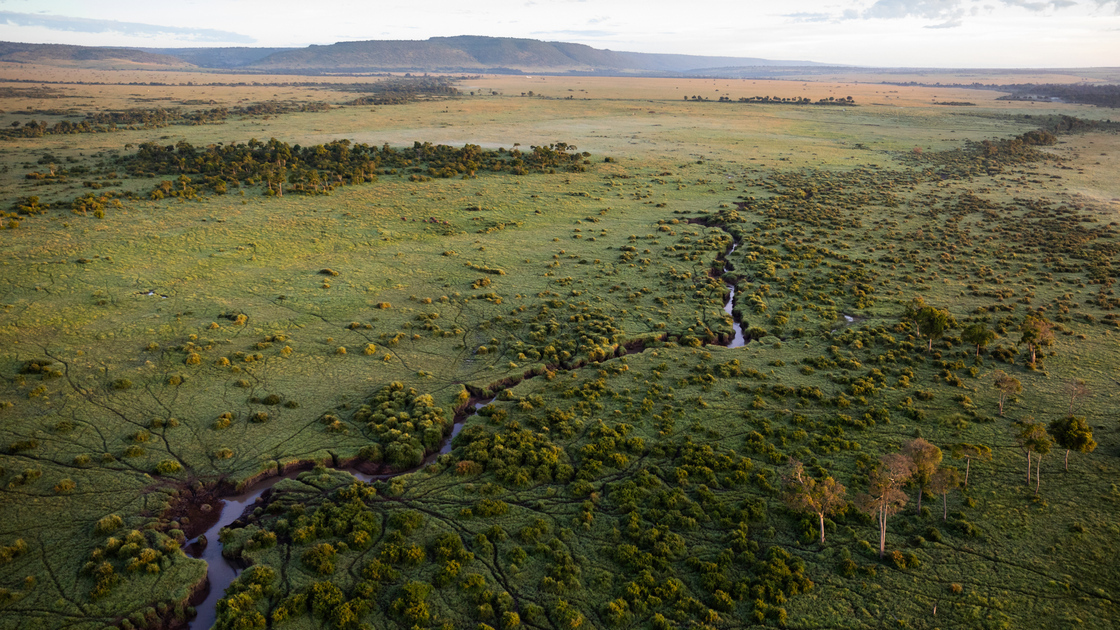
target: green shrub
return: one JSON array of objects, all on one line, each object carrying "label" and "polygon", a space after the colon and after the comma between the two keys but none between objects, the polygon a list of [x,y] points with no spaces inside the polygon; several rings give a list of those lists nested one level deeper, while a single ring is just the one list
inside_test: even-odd
[{"label": "green shrub", "polygon": [[98,534],[108,534],[118,530],[123,526],[123,519],[118,515],[114,514],[110,514],[96,521],[94,531]]},{"label": "green shrub", "polygon": [[322,543],[312,547],[304,552],[301,557],[302,563],[317,574],[324,575],[329,575],[335,571],[334,561],[337,554],[335,547],[328,543]]}]

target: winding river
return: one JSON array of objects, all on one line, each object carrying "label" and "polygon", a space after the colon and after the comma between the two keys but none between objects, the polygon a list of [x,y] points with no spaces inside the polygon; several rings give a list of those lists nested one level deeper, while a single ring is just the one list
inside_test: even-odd
[{"label": "winding river", "polygon": [[[239,519],[246,511],[251,510],[261,496],[283,479],[293,479],[304,470],[291,472],[285,475],[265,478],[240,494],[224,498],[221,503],[221,510],[217,521],[198,538],[188,541],[187,547],[204,537],[207,543],[200,554],[192,556],[207,561],[208,592],[205,599],[196,606],[197,616],[188,623],[189,630],[206,630],[212,627],[216,620],[216,606],[228,587],[242,569],[228,561],[222,554],[222,546],[219,540],[221,530]],[[418,469],[431,463],[440,455],[452,452],[452,440],[462,429],[466,420],[493,399],[475,402],[473,411],[454,423],[451,434],[445,439],[439,451],[428,456]],[[417,469],[382,475],[371,475],[351,469],[345,469],[357,478],[367,483],[377,479],[385,479]]]},{"label": "winding river", "polygon": [[[725,312],[732,317],[733,323],[734,336],[728,345],[729,348],[736,348],[745,346],[745,337],[740,322],[735,321],[733,312],[734,300],[736,290],[733,284],[727,283],[726,285],[730,292],[727,302],[724,307]],[[730,262],[725,259],[725,265],[723,269],[723,274],[732,271]],[[736,250],[738,243],[736,240],[731,246],[726,256],[728,256]]]},{"label": "winding river", "polygon": [[[220,531],[238,519],[257,502],[262,495],[283,479],[294,478],[302,471],[296,471],[283,476],[270,477],[259,482],[238,495],[224,498],[217,522],[203,534],[208,544],[197,557],[207,562],[209,588],[206,599],[196,606],[197,616],[187,624],[190,630],[206,630],[212,627],[216,620],[216,604],[224,596],[225,590],[242,570],[222,557],[222,546],[219,540]],[[451,453],[453,438],[459,433],[467,419],[493,399],[475,402],[473,412],[465,416],[453,425],[451,434],[444,441],[439,451],[429,456],[420,467],[430,464],[438,455]],[[734,337],[726,346],[730,348],[744,347],[745,339],[741,324],[734,320],[733,310],[735,291],[734,285],[727,284],[730,294],[723,310],[733,318]],[[383,475],[371,475],[348,469],[355,477],[367,483],[375,479],[384,479],[412,471]],[[725,261],[724,273],[732,271],[730,263]],[[739,243],[734,242],[726,255],[735,251]],[[198,538],[188,541],[188,545],[196,542]]]}]

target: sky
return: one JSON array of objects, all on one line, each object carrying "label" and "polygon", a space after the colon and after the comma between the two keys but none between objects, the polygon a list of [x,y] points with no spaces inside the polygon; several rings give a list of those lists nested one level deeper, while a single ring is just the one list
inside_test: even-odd
[{"label": "sky", "polygon": [[436,36],[481,35],[573,42],[619,51],[750,57],[884,67],[1079,67],[1120,66],[1120,0],[838,0],[834,1],[672,0],[331,0],[324,2],[271,0],[0,0],[0,41],[153,48],[230,46],[291,47],[376,39],[425,39]]}]

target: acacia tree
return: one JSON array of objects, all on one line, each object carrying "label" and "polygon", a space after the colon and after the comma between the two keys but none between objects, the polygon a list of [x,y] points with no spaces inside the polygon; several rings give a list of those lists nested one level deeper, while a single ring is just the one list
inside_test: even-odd
[{"label": "acacia tree", "polygon": [[947,493],[961,485],[961,477],[956,469],[951,467],[940,467],[932,476],[930,482],[930,491],[934,493],[942,495],[943,507],[943,521],[947,519]]},{"label": "acacia tree", "polygon": [[899,488],[910,479],[914,472],[914,464],[912,459],[901,453],[882,455],[879,464],[871,473],[868,491],[857,496],[856,501],[857,508],[870,515],[874,515],[878,521],[880,537],[879,554],[881,559],[885,553],[886,527],[887,518],[901,510],[907,502],[907,495]]},{"label": "acacia tree", "polygon": [[932,351],[932,342],[936,339],[940,339],[948,329],[954,325],[955,321],[950,313],[945,309],[939,309],[929,306],[921,308],[917,315],[917,319],[926,330],[926,335],[928,339],[927,351]]},{"label": "acacia tree", "polygon": [[1067,410],[1067,415],[1072,416],[1074,412],[1074,406],[1082,400],[1091,396],[1092,392],[1084,380],[1078,379],[1072,379],[1065,382],[1062,390],[1064,395],[1068,398],[1069,402]]},{"label": "acacia tree", "polygon": [[1036,465],[1036,488],[1035,492],[1037,496],[1040,485],[1040,475],[1041,457],[1050,451],[1054,441],[1047,432],[1044,425],[1025,419],[1017,422],[1018,430],[1016,434],[1016,442],[1026,451],[1028,460],[1027,481],[1029,486],[1030,479],[1031,457],[1032,453],[1038,453],[1038,461]]},{"label": "acacia tree", "polygon": [[973,458],[991,461],[992,457],[992,453],[991,448],[983,445],[975,445],[964,443],[952,445],[952,456],[958,459],[962,458],[966,459],[966,473],[964,478],[963,485],[967,487],[971,461]]},{"label": "acacia tree", "polygon": [[995,331],[989,329],[985,323],[981,322],[976,322],[963,329],[961,337],[963,341],[976,346],[976,357],[979,357],[980,350],[996,339],[998,336]]},{"label": "acacia tree", "polygon": [[923,321],[920,316],[921,310],[928,307],[921,296],[916,296],[907,304],[904,313],[904,319],[911,321],[915,326],[916,336],[920,338],[922,336],[921,331]]},{"label": "acacia tree", "polygon": [[1065,449],[1065,470],[1068,470],[1068,457],[1070,450],[1075,450],[1081,453],[1091,452],[1096,448],[1097,444],[1093,437],[1092,430],[1085,418],[1070,415],[1053,421],[1049,425],[1049,430],[1054,440],[1061,448]]},{"label": "acacia tree", "polygon": [[1001,370],[997,370],[992,373],[993,384],[999,392],[999,408],[1000,416],[1004,416],[1004,404],[1008,395],[1014,395],[1022,392],[1022,386],[1019,380]]},{"label": "acacia tree", "polygon": [[1053,344],[1055,336],[1053,330],[1054,324],[1041,315],[1033,312],[1027,316],[1020,326],[1019,330],[1021,334],[1019,344],[1026,344],[1031,354],[1031,364],[1036,363],[1036,352],[1041,347],[1048,347]]},{"label": "acacia tree", "polygon": [[790,469],[785,478],[785,492],[783,499],[788,508],[797,512],[818,514],[820,526],[820,539],[822,546],[825,541],[824,519],[826,515],[834,514],[844,508],[846,488],[830,476],[819,482],[806,474],[800,461],[790,459]]},{"label": "acacia tree", "polygon": [[913,479],[919,485],[917,509],[920,514],[921,508],[922,496],[928,488],[933,475],[937,470],[943,457],[941,450],[936,446],[921,438],[917,438],[903,445],[903,454],[911,459],[913,463]]}]

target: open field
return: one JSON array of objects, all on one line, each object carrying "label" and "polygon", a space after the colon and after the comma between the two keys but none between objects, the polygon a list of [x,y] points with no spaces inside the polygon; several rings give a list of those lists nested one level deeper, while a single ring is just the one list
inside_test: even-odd
[{"label": "open field", "polygon": [[[361,95],[335,86],[362,78],[314,78],[332,85],[158,86],[127,83],[294,82],[297,78],[55,68],[39,77],[107,85],[9,83],[0,97],[0,129],[25,130],[29,121],[80,122],[87,113],[177,107],[183,111],[282,102],[287,109],[240,110],[204,124],[123,124],[111,131],[0,137],[0,465],[0,627],[133,628],[185,624],[205,582],[206,566],[180,549],[210,522],[219,497],[278,472],[317,468],[287,482],[221,538],[228,556],[257,568],[242,574],[218,608],[219,628],[491,627],[1111,628],[1117,620],[1120,444],[1115,406],[1120,330],[1114,287],[1120,243],[1120,137],[1109,109],[995,100],[998,92],[826,82],[484,76],[458,81],[459,96],[425,96],[401,105],[341,105]],[[911,481],[900,488],[909,501],[888,519],[882,558],[878,522],[855,505],[874,486],[879,458],[920,437],[941,448],[943,465],[969,469],[968,486],[942,495]],[[1031,479],[1015,422],[1050,422],[1083,416],[1097,446],[1086,453],[1034,445]],[[833,478],[848,488],[841,508],[824,516],[789,507],[791,457],[814,479]],[[414,468],[435,452],[471,403],[492,399],[443,453],[411,473],[352,488],[347,466],[384,474]],[[751,96],[854,100],[851,106],[736,103]],[[930,336],[921,305],[951,316]],[[1021,385],[1003,400],[993,381],[1001,372]],[[953,445],[983,446],[975,459],[953,458]],[[994,333],[977,349],[969,326]],[[737,324],[749,342],[726,349]],[[735,322],[723,311],[733,285]],[[38,70],[2,70],[12,80]]]}]

